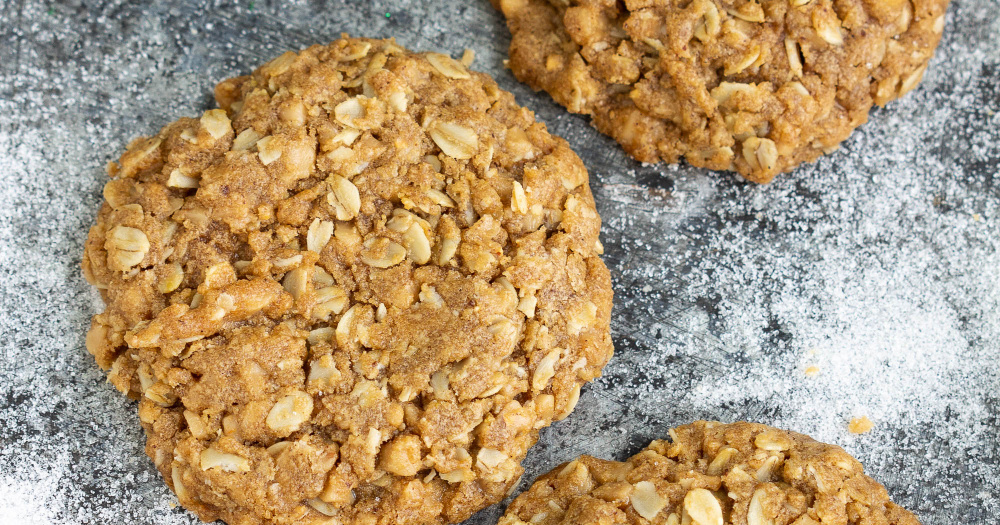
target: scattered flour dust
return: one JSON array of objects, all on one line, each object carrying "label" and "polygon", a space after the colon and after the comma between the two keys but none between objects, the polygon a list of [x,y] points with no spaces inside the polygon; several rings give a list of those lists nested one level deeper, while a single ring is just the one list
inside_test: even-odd
[{"label": "scattered flour dust", "polygon": [[11,524],[18,523],[26,525],[47,525],[55,522],[55,515],[52,509],[50,495],[40,495],[37,481],[17,480],[4,475],[0,480],[0,523]]},{"label": "scattered flour dust", "polygon": [[62,504],[58,497],[57,490],[60,480],[58,473],[60,469],[50,465],[40,465],[37,457],[27,455],[22,458],[23,462],[14,472],[0,472],[0,524],[48,525],[56,522],[56,511]]}]

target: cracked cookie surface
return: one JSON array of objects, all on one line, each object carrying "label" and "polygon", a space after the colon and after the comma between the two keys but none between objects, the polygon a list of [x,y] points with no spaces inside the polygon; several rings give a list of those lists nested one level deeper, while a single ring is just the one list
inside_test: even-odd
[{"label": "cracked cookie surface", "polygon": [[598,237],[600,226],[584,165],[563,140],[552,136],[490,78],[443,54],[409,52],[389,41],[347,38],[279,56],[250,75],[223,81],[215,89],[220,108],[167,125],[154,137],[137,139],[110,169],[105,199],[85,246],[83,273],[102,292],[107,309],[93,318],[86,345],[118,389],[139,400],[139,416],[147,436],[146,451],[183,505],[207,521],[222,519],[231,524],[338,523],[444,523],[460,521],[504,496],[522,474],[520,463],[541,429],[573,411],[583,384],[596,377],[613,352],[608,330],[612,292]]},{"label": "cracked cookie surface", "polygon": [[727,424],[701,421],[670,430],[671,442],[657,441],[623,463],[584,456],[560,466],[542,477],[512,502],[498,525],[612,524],[721,525],[794,525],[845,524],[920,525],[914,514],[891,502],[883,486],[864,474],[862,465],[839,447],[820,443],[806,436],[758,424],[742,422]]},{"label": "cracked cookie surface", "polygon": [[832,151],[866,120],[873,105],[881,106],[913,89],[920,82],[943,30],[946,0],[491,0],[505,15],[512,34],[509,65],[518,79],[546,92],[572,112],[590,115],[596,128],[618,141],[630,155],[642,162],[678,162],[682,157],[692,166],[735,171],[754,182],[768,182],[777,174]]}]

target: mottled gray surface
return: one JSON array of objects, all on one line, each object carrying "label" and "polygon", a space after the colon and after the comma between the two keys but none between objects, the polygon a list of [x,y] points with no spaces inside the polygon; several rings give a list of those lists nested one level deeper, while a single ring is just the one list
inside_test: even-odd
[{"label": "mottled gray surface", "polygon": [[[214,82],[250,70],[283,50],[331,40],[342,32],[367,36],[394,36],[407,47],[460,53],[465,46],[477,51],[476,68],[490,72],[580,153],[589,168],[605,226],[603,237],[617,295],[613,327],[617,353],[602,378],[585,390],[575,415],[544,432],[527,460],[525,481],[582,452],[623,459],[672,427],[695,419],[754,420],[793,429],[842,446],[859,458],[898,502],[916,511],[925,524],[1000,523],[1000,381],[996,367],[1000,349],[1000,1],[957,0],[950,9],[944,42],[920,90],[880,111],[835,154],[762,188],[690,167],[644,167],[626,159],[617,146],[543,96],[520,86],[502,66],[509,35],[486,0],[366,1],[225,4],[0,0],[0,412],[0,523],[190,524],[197,521],[179,507],[144,455],[135,406],[112,389],[83,347],[84,331],[100,303],[77,269],[83,241],[98,204],[105,163],[117,157],[130,138],[210,107]],[[867,415],[876,423],[872,433],[854,437],[845,430],[851,416]],[[483,511],[471,523],[492,524],[502,508]],[[820,374],[807,379],[808,366],[818,366]]]}]

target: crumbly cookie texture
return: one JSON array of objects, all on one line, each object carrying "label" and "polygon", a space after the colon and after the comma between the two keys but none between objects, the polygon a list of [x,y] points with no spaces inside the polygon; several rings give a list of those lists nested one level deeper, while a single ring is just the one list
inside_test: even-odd
[{"label": "crumbly cookie texture", "polygon": [[283,54],[250,75],[224,81],[215,88],[220,108],[167,125],[157,136],[135,140],[117,163],[110,164],[103,205],[86,243],[84,274],[104,295],[107,310],[93,318],[86,345],[117,388],[139,399],[139,415],[148,437],[146,451],[183,505],[208,522],[221,518],[231,524],[288,523],[427,524],[457,522],[503,497],[523,473],[520,463],[542,428],[570,414],[579,398],[581,385],[597,377],[612,353],[609,326],[612,292],[598,237],[600,226],[584,165],[563,140],[552,135],[488,77],[443,54],[413,54],[390,41],[343,38],[331,44]]},{"label": "crumbly cookie texture", "polygon": [[606,461],[585,455],[541,477],[512,503],[498,525],[611,524],[720,525],[920,525],[913,514],[890,501],[885,488],[865,474],[861,464],[839,447],[817,442],[804,435],[746,422],[727,424],[701,421],[670,430],[671,443],[657,440],[625,462]]},{"label": "crumbly cookie texture", "polygon": [[693,166],[738,172],[752,181],[766,183],[779,173],[834,150],[857,127],[867,121],[872,104],[884,105],[918,85],[943,31],[946,0],[491,0],[506,16],[512,35],[509,65],[518,79],[546,92],[572,112],[592,115],[595,127],[617,140],[630,155],[643,162],[677,162],[683,157]]}]

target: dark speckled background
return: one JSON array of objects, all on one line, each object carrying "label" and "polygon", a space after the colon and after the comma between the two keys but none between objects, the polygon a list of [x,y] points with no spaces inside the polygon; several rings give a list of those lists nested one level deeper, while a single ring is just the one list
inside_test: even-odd
[{"label": "dark speckled background", "polygon": [[[587,165],[604,224],[603,239],[617,294],[613,330],[617,351],[603,378],[586,388],[575,415],[547,430],[526,461],[526,481],[583,452],[621,460],[673,427],[697,419],[749,419],[793,429],[842,446],[860,459],[896,501],[915,511],[925,524],[1000,523],[1000,375],[1000,115],[1000,3],[996,0],[963,0],[952,3],[941,48],[919,90],[879,111],[839,151],[764,188],[686,166],[640,167],[586,123],[516,82],[502,66],[509,34],[486,0],[368,1],[217,3],[181,2],[0,0],[0,506],[0,523],[189,524],[197,521],[179,507],[144,455],[135,406],[111,389],[83,347],[88,318],[100,309],[100,300],[79,275],[78,262],[86,232],[99,203],[104,164],[116,157],[131,138],[211,107],[211,86],[227,76],[243,74],[284,50],[329,41],[341,33],[396,38],[407,47],[458,53],[467,47],[477,51],[476,68],[488,72],[576,148]],[[861,414],[872,418],[876,428],[861,437],[847,433],[847,421]],[[480,513],[471,523],[494,524],[501,505]]]}]

